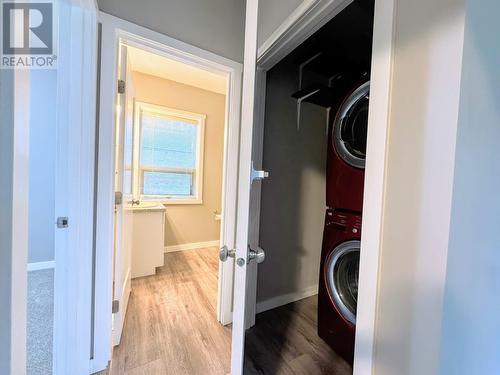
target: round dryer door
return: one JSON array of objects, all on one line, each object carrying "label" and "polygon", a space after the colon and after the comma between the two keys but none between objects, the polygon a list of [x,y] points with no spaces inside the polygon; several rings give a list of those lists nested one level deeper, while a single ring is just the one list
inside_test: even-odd
[{"label": "round dryer door", "polygon": [[348,164],[354,167],[363,169],[365,165],[367,136],[368,114],[370,83],[369,81],[360,86],[350,94],[341,106],[335,119],[333,133],[333,143],[336,150],[340,157]]},{"label": "round dryer door", "polygon": [[328,291],[336,306],[344,318],[355,326],[356,320],[357,297],[358,291],[359,267],[360,241],[356,240],[351,240],[341,244],[334,249],[327,259],[325,267],[327,285]]}]

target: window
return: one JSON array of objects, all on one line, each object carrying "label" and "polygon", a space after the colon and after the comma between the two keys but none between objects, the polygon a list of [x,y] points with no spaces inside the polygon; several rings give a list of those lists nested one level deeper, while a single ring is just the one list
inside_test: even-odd
[{"label": "window", "polygon": [[191,204],[202,203],[203,142],[205,115],[191,113],[145,103],[137,102],[135,116],[135,137],[138,141],[134,143],[135,157],[134,179],[135,191],[135,196],[142,200],[159,200],[165,203],[176,204],[184,203]]}]

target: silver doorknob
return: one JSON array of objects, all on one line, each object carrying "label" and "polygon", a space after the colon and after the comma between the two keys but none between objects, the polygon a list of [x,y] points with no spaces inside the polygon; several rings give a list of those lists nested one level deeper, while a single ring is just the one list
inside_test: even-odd
[{"label": "silver doorknob", "polygon": [[225,245],[221,247],[219,253],[219,259],[224,262],[225,261],[226,261],[228,257],[235,257],[235,253],[236,253],[234,249],[231,250]]},{"label": "silver doorknob", "polygon": [[262,263],[265,259],[265,252],[262,248],[258,247],[256,248],[258,249],[254,250],[249,247],[248,252],[248,259],[249,261],[254,260],[258,264]]}]

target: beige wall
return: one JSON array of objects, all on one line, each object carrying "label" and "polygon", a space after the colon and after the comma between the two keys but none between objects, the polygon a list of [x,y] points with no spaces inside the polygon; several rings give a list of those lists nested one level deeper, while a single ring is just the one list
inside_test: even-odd
[{"label": "beige wall", "polygon": [[135,72],[134,79],[137,100],[168,107],[206,115],[204,153],[203,190],[203,205],[168,205],[165,235],[165,246],[170,246],[191,243],[210,241],[219,239],[220,222],[215,220],[213,211],[221,211],[221,201],[224,139],[225,111],[225,96],[223,95],[190,86],[144,74]]}]

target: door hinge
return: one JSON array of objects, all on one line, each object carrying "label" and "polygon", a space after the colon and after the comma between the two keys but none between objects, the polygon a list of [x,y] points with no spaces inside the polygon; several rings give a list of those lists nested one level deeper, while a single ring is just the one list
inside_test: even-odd
[{"label": "door hinge", "polygon": [[112,303],[112,313],[115,314],[119,312],[120,305],[119,302],[121,301],[117,300],[113,300]]},{"label": "door hinge", "polygon": [[125,81],[120,79],[119,81],[118,79],[118,93],[120,94],[124,94],[125,92],[126,85]]},{"label": "door hinge", "polygon": [[68,228],[69,222],[69,221],[68,217],[58,217],[56,222],[57,228]]},{"label": "door hinge", "polygon": [[123,202],[123,193],[118,191],[116,192],[115,193],[115,205],[121,205]]}]

